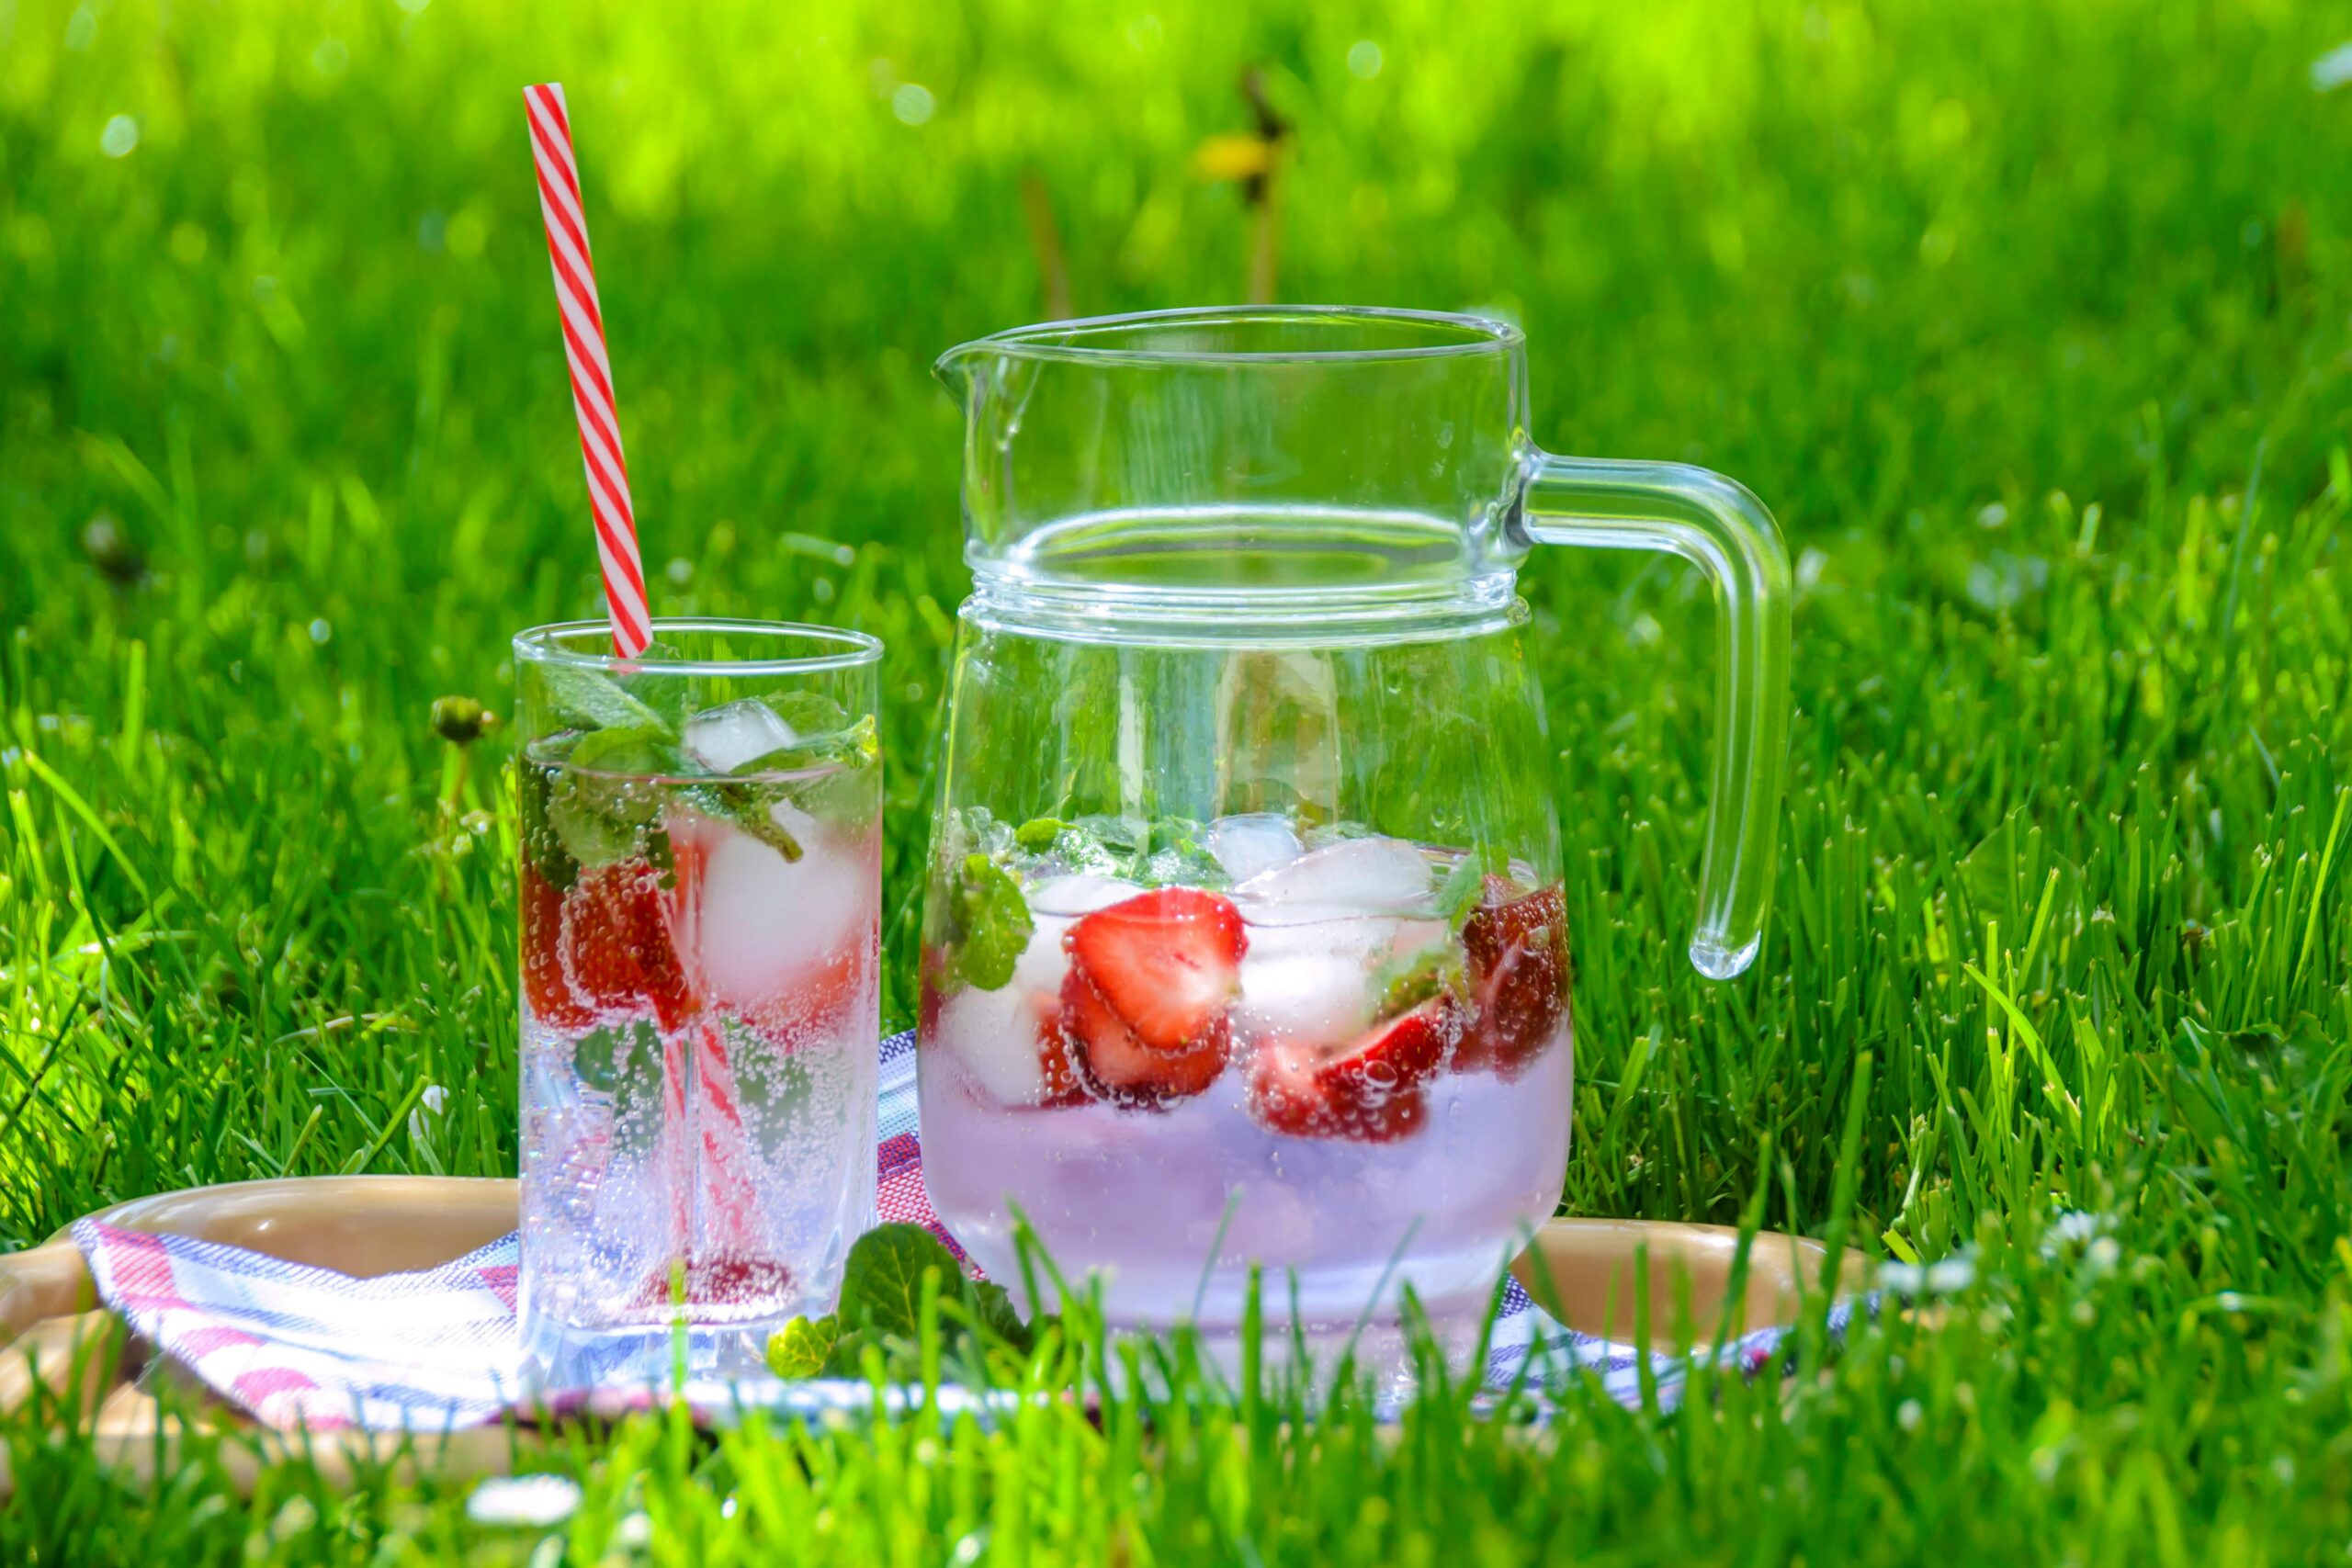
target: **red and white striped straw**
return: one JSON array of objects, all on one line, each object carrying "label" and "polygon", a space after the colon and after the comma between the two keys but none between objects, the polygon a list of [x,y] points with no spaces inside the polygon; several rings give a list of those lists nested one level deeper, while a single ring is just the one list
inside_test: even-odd
[{"label": "red and white striped straw", "polygon": [[582,196],[562,86],[546,83],[524,90],[585,470],[616,650],[625,658],[643,653],[650,639],[649,610]]}]

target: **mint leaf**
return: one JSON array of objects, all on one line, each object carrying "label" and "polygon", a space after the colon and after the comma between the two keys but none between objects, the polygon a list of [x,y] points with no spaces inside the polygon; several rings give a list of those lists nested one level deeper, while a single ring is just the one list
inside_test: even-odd
[{"label": "mint leaf", "polygon": [[1376,1019],[1394,1018],[1444,992],[1461,993],[1466,985],[1463,954],[1455,942],[1440,940],[1408,954],[1394,957],[1375,970],[1369,982]]},{"label": "mint leaf", "polygon": [[[656,840],[663,806],[662,789],[650,780],[691,777],[704,771],[665,729],[654,725],[634,724],[588,731],[566,742],[561,767],[553,770],[543,804],[546,820],[562,852],[582,865],[600,865],[637,853],[650,831]],[[657,855],[666,853],[666,842],[650,845]]]},{"label": "mint leaf", "polygon": [[996,1336],[1016,1349],[1024,1353],[1033,1347],[1037,1326],[1023,1322],[1005,1287],[992,1280],[964,1280],[963,1305],[972,1326]]},{"label": "mint leaf", "polygon": [[597,1029],[581,1037],[573,1046],[573,1065],[576,1077],[583,1088],[599,1092],[610,1093],[617,1081],[617,1043],[609,1029]]},{"label": "mint leaf", "polygon": [[660,818],[661,803],[652,791],[637,787],[629,780],[567,768],[559,769],[549,786],[547,806],[548,823],[565,852],[582,866],[598,866],[626,858],[637,852],[640,832]]},{"label": "mint leaf", "polygon": [[1136,818],[1103,814],[1091,814],[1076,818],[1069,826],[1084,832],[1108,851],[1131,858],[1142,853],[1150,835],[1150,825]]},{"label": "mint leaf", "polygon": [[1216,890],[1230,887],[1230,879],[1223,866],[1203,843],[1204,826],[1192,818],[1165,818],[1151,823],[1144,838],[1143,852],[1135,869],[1136,879],[1155,886],[1182,885]]},{"label": "mint leaf", "polygon": [[597,1092],[613,1093],[624,1077],[641,1083],[660,1080],[661,1065],[652,1046],[637,1027],[624,1026],[620,1029],[598,1028],[582,1036],[573,1046],[573,1068],[582,1087]]},{"label": "mint leaf", "polygon": [[1457,930],[1482,900],[1485,884],[1485,857],[1481,852],[1474,850],[1465,853],[1454,865],[1436,894],[1435,903],[1439,916]]},{"label": "mint leaf", "polygon": [[924,1276],[939,1274],[941,1349],[951,1359],[968,1348],[985,1354],[1026,1356],[1047,1319],[1024,1324],[1004,1286],[965,1277],[948,1250],[923,1226],[893,1223],[867,1233],[853,1246],[845,1269],[839,1312],[827,1317],[793,1319],[768,1341],[764,1355],[769,1368],[783,1378],[866,1377],[865,1349],[879,1351],[885,1376],[904,1381],[917,1378],[922,1368],[921,1322]]},{"label": "mint leaf", "polygon": [[676,729],[661,714],[615,681],[594,671],[552,662],[537,666],[545,695],[556,713],[573,726],[587,729],[646,727],[674,735]]},{"label": "mint leaf", "polygon": [[844,762],[854,767],[872,761],[879,751],[874,719],[869,716],[850,729],[825,736],[806,737],[750,760],[732,769],[729,776],[740,778],[800,773]]},{"label": "mint leaf", "polygon": [[767,695],[763,700],[797,736],[807,737],[842,731],[853,728],[849,714],[837,703],[821,693],[806,689]]},{"label": "mint leaf", "polygon": [[1151,886],[1181,885],[1223,891],[1232,884],[1223,866],[1205,847],[1204,825],[1193,818],[1171,816],[1148,821],[1131,817],[1094,814],[1066,821],[1046,816],[1027,822],[1013,835],[1013,845],[1027,856],[1050,856],[1058,866],[1076,872],[1121,878]]},{"label": "mint leaf", "polygon": [[[1012,847],[1036,858],[1049,856],[1057,865],[1074,872],[1126,878],[1134,871],[1136,858],[1136,845],[1129,841],[1115,849],[1104,843],[1096,834],[1080,824],[1061,822],[1052,818],[1039,818],[1027,823],[1012,837]],[[1123,826],[1116,830],[1124,840],[1130,837]]]},{"label": "mint leaf", "polygon": [[[673,732],[682,734],[691,694],[690,681],[675,674],[638,669],[618,677],[617,682],[631,698],[645,704]],[[650,643],[640,658],[649,660],[676,660],[681,655],[674,647],[657,640]]]},{"label": "mint leaf", "polygon": [[528,755],[517,761],[519,829],[524,852],[537,874],[559,892],[569,890],[578,878],[580,865],[554,829],[550,820],[550,803],[555,770]]},{"label": "mint leaf", "polygon": [[966,855],[958,881],[951,895],[952,917],[960,941],[955,964],[965,979],[984,992],[999,989],[1011,981],[1015,965],[1035,929],[1019,885],[1008,871],[982,853]]},{"label": "mint leaf", "polygon": [[962,1276],[953,1256],[933,1233],[919,1224],[891,1222],[867,1232],[854,1244],[845,1264],[839,1316],[868,1333],[913,1338],[920,1332],[922,1283],[925,1272],[939,1272],[943,1292],[952,1292]]},{"label": "mint leaf", "polygon": [[797,863],[804,852],[797,839],[776,820],[771,809],[776,796],[768,786],[726,780],[689,784],[680,792],[683,798],[707,818],[730,825],[775,850],[788,863]]},{"label": "mint leaf", "polygon": [[993,858],[1010,852],[1013,847],[1012,829],[996,819],[985,807],[970,807],[952,813],[937,851],[944,861],[951,863],[967,853],[979,852]]},{"label": "mint leaf", "polygon": [[1014,841],[1019,848],[1029,852],[1041,854],[1052,849],[1066,829],[1067,825],[1053,818],[1040,818],[1027,822],[1015,831]]},{"label": "mint leaf", "polygon": [[568,767],[607,773],[665,777],[692,776],[707,771],[677,743],[672,731],[656,724],[622,726],[589,731],[573,745],[567,760]]},{"label": "mint leaf", "polygon": [[[871,771],[879,758],[878,739],[874,719],[869,714],[847,728],[829,734],[808,736],[739,764],[730,773],[763,809],[778,799],[789,799],[812,817],[853,828],[870,819],[878,808]],[[761,832],[758,827],[746,823],[751,831]]]},{"label": "mint leaf", "polygon": [[830,767],[813,776],[778,783],[774,788],[813,818],[857,830],[875,820],[880,811],[880,788],[877,770],[868,762],[846,762]]},{"label": "mint leaf", "polygon": [[1300,835],[1304,849],[1311,850],[1347,840],[1380,836],[1371,827],[1358,822],[1345,820],[1338,822],[1306,826]]},{"label": "mint leaf", "polygon": [[764,1355],[768,1366],[778,1377],[789,1380],[806,1380],[822,1375],[842,1333],[838,1316],[830,1314],[819,1318],[795,1317],[769,1339]]}]

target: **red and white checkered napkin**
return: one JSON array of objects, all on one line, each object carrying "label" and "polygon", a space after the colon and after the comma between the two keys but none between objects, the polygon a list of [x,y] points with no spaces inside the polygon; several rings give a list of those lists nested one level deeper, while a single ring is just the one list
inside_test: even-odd
[{"label": "red and white checkered napkin", "polygon": [[[187,1236],[143,1234],[84,1219],[72,1229],[104,1300],[140,1336],[187,1368],[220,1397],[270,1427],[436,1431],[487,1423],[526,1404],[515,1311],[518,1241],[512,1235],[435,1269],[361,1280]],[[1485,1374],[1491,1387],[1509,1386],[1532,1356],[1599,1374],[1612,1395],[1637,1401],[1645,1359],[1665,1402],[1678,1396],[1687,1362],[1573,1333],[1545,1315],[1512,1283],[1495,1328]],[[884,1041],[880,1078],[879,1213],[884,1220],[922,1224],[962,1257],[935,1217],[923,1189],[916,1129],[912,1035]],[[873,1392],[862,1382],[758,1380],[686,1386],[686,1401],[717,1420],[752,1407],[787,1417],[870,1405]],[[1768,1328],[1726,1348],[1735,1363],[1757,1371],[1775,1359],[1784,1331]]]}]

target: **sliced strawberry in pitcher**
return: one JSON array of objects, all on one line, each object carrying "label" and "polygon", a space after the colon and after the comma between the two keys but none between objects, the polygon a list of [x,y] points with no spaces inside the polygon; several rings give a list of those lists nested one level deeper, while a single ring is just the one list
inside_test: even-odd
[{"label": "sliced strawberry in pitcher", "polygon": [[586,1029],[595,1021],[594,1010],[575,996],[563,970],[560,946],[565,895],[549,883],[526,858],[521,868],[519,912],[522,980],[533,1018],[539,1023],[566,1031]]},{"label": "sliced strawberry in pitcher", "polygon": [[1248,943],[1239,913],[1229,898],[1177,886],[1146,893],[1086,915],[1063,938],[1076,974],[1083,976],[1100,999],[1144,1048],[1165,1053],[1188,1054],[1223,1022],[1238,987],[1239,965]]},{"label": "sliced strawberry in pitcher", "polygon": [[1036,1045],[1043,1088],[1037,1105],[1042,1109],[1064,1109],[1087,1103],[1092,1098],[1080,1077],[1076,1060],[1077,1049],[1063,1025],[1061,1009],[1041,994]]},{"label": "sliced strawberry in pitcher", "polygon": [[1250,1107],[1258,1122],[1272,1131],[1296,1135],[1373,1143],[1395,1141],[1416,1132],[1428,1116],[1424,1086],[1440,1072],[1461,1028],[1460,1009],[1451,996],[1439,996],[1375,1026],[1358,1038],[1335,1047],[1276,1036],[1261,1043],[1250,1066]]},{"label": "sliced strawberry in pitcher", "polygon": [[1274,1041],[1263,1044],[1252,1059],[1250,1104],[1254,1118],[1268,1130],[1295,1136],[1371,1144],[1397,1142],[1418,1131],[1428,1118],[1426,1089],[1420,1084],[1386,1091],[1375,1099],[1360,1100],[1336,1091],[1322,1075],[1318,1051],[1300,1042]]},{"label": "sliced strawberry in pitcher", "polygon": [[1123,1104],[1159,1105],[1204,1092],[1223,1070],[1230,1050],[1229,1008],[1238,989],[1239,964],[1248,942],[1238,912],[1229,899],[1192,888],[1167,888],[1139,895],[1081,917],[1063,939],[1072,963],[1060,991],[1060,1031],[1068,1044],[1068,1063],[1077,1080],[1100,1097]]},{"label": "sliced strawberry in pitcher", "polygon": [[560,953],[562,969],[577,996],[584,998],[605,1017],[642,1017],[650,1010],[664,1031],[675,1031],[697,1010],[697,999],[679,958],[660,875],[647,860],[637,858],[587,870],[563,899]]},{"label": "sliced strawberry in pitcher", "polygon": [[1223,1010],[1217,1011],[1190,1035],[1181,1050],[1162,1050],[1150,1045],[1125,1020],[1080,968],[1071,968],[1061,991],[1060,1034],[1068,1046],[1063,1061],[1081,1092],[1124,1105],[1158,1106],[1204,1092],[1222,1073],[1230,1052],[1230,1026]]},{"label": "sliced strawberry in pitcher", "polygon": [[1568,968],[1564,899],[1557,886],[1521,895],[1506,878],[1488,876],[1485,902],[1466,921],[1462,937],[1469,965],[1473,1015],[1456,1058],[1462,1067],[1492,1069],[1507,1079],[1515,1078],[1554,1041],[1567,1010]]}]

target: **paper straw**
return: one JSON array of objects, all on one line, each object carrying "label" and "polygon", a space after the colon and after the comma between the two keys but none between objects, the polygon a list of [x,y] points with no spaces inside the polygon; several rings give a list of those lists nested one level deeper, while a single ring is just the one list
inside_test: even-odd
[{"label": "paper straw", "polygon": [[[556,83],[524,89],[544,220],[614,643],[621,658],[636,658],[650,644],[650,616],[603,323],[563,88]],[[726,1039],[718,1020],[705,1016],[691,1041],[664,1029],[665,1142],[672,1145],[673,1248],[690,1272],[699,1254],[752,1253],[758,1246],[748,1164],[753,1155],[736,1099]],[[697,1185],[707,1188],[718,1236],[713,1249],[698,1218]],[[694,951],[679,935],[698,929],[698,918],[672,920],[671,941],[681,955]],[[691,900],[694,877],[681,875],[681,897]],[[699,1089],[691,1106],[684,1089],[690,1071]]]},{"label": "paper straw", "polygon": [[650,640],[649,611],[605,336],[563,90],[558,84],[543,84],[524,89],[537,174],[607,604],[616,650],[622,658],[642,654]]}]

